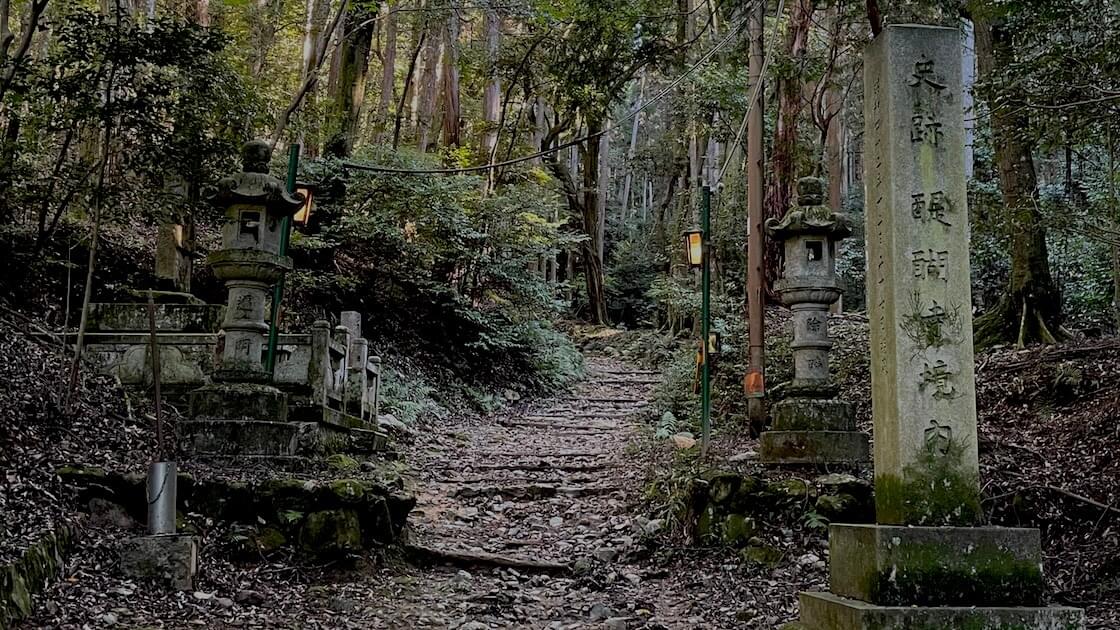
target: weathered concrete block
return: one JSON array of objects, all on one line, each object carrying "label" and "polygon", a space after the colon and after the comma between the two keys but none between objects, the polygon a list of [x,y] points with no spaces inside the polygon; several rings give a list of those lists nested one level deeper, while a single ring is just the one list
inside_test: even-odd
[{"label": "weathered concrete block", "polygon": [[245,455],[290,456],[318,451],[318,429],[314,423],[305,423],[229,420],[193,420],[181,422],[180,429],[188,448],[197,454],[222,455]]},{"label": "weathered concrete block", "polygon": [[844,598],[828,593],[800,593],[801,626],[808,630],[1078,630],[1084,627],[1084,616],[1081,610],[1064,607],[887,607]]},{"label": "weathered concrete block", "polygon": [[830,528],[831,593],[882,605],[951,606],[1038,606],[1042,604],[1044,591],[1040,534],[1038,529],[985,527],[965,528],[833,524]]},{"label": "weathered concrete block", "polygon": [[177,590],[192,590],[198,569],[198,542],[195,537],[187,535],[159,535],[138,537],[125,541],[121,548],[121,569],[125,574],[138,579],[152,579],[165,580],[170,587]]},{"label": "weathered concrete block", "polygon": [[283,422],[287,420],[287,396],[276,388],[266,385],[239,383],[209,385],[198,389],[190,393],[190,417],[196,419],[251,420],[275,422]]},{"label": "weathered concrete block", "polygon": [[775,403],[771,408],[774,430],[783,431],[856,431],[855,406],[845,401],[804,398],[792,398]]},{"label": "weathered concrete block", "polygon": [[760,441],[760,460],[765,463],[800,464],[856,463],[870,461],[869,437],[865,434],[851,431],[767,431],[762,434]]}]

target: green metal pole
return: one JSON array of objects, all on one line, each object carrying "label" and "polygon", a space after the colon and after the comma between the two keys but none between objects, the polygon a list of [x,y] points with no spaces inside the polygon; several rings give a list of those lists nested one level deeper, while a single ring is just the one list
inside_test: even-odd
[{"label": "green metal pole", "polygon": [[706,454],[710,440],[711,424],[710,355],[709,351],[710,335],[710,298],[711,264],[711,224],[710,220],[711,198],[711,188],[705,185],[702,189],[701,222],[703,249],[702,282],[702,310],[701,314],[702,342],[702,416],[701,420],[702,430],[702,453]]},{"label": "green metal pole", "polygon": [[[266,362],[266,370],[271,378],[274,374],[278,339],[278,319],[285,286],[285,275],[281,275],[273,290]],[[286,189],[288,193],[294,193],[301,148],[299,144],[292,144],[289,148],[289,155],[286,182]],[[281,237],[279,253],[281,257],[286,256],[291,233],[291,216],[285,216],[281,223]]]}]

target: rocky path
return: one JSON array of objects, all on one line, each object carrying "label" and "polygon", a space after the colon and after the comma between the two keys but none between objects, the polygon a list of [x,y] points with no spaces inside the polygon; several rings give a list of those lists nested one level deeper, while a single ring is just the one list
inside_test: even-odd
[{"label": "rocky path", "polygon": [[699,618],[691,621],[678,611],[688,606],[672,579],[633,560],[639,539],[659,526],[631,513],[641,493],[643,462],[637,460],[638,422],[634,415],[648,405],[658,375],[605,359],[589,359],[589,377],[573,391],[555,399],[536,402],[519,411],[486,418],[471,426],[450,426],[419,440],[406,459],[419,474],[418,505],[412,516],[412,552],[429,560],[430,567],[406,571],[386,587],[386,599],[378,614],[387,627],[464,628],[698,627]]}]

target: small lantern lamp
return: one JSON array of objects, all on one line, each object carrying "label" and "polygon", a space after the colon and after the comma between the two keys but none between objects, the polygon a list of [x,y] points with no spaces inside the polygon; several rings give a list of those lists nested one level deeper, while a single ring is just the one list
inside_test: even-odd
[{"label": "small lantern lamp", "polygon": [[702,230],[698,228],[694,228],[684,232],[687,261],[690,269],[702,269],[704,261],[704,235]]},{"label": "small lantern lamp", "polygon": [[307,226],[314,206],[314,187],[310,184],[302,183],[298,183],[296,189],[296,193],[304,199],[304,204],[296,213],[293,217],[293,223],[302,226]]}]

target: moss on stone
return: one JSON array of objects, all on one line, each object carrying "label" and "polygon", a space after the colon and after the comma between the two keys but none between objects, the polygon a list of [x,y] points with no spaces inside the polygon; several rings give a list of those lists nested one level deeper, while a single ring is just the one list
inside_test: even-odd
[{"label": "moss on stone", "polygon": [[108,478],[108,474],[105,469],[97,466],[69,465],[60,467],[55,470],[55,474],[68,483],[77,485],[93,482],[97,482],[104,483]]},{"label": "moss on stone", "polygon": [[287,539],[285,535],[275,528],[267,527],[256,533],[253,537],[253,541],[256,549],[265,554],[269,554],[279,550],[287,543]]},{"label": "moss on stone", "polygon": [[782,551],[774,547],[767,545],[751,545],[740,551],[740,555],[743,560],[749,563],[759,564],[771,567],[776,566],[781,560],[783,556]]},{"label": "moss on stone", "polygon": [[327,487],[333,499],[344,504],[355,503],[360,502],[366,495],[369,490],[366,483],[362,481],[353,479],[341,479],[330,482]]},{"label": "moss on stone", "polygon": [[941,526],[970,526],[980,524],[983,518],[979,482],[974,474],[962,473],[961,461],[964,451],[964,445],[953,443],[942,453],[935,453],[931,445],[924,448],[914,463],[905,467],[903,477],[887,474],[877,474],[875,481],[877,520],[886,524]]},{"label": "moss on stone", "polygon": [[725,518],[722,525],[722,539],[725,544],[732,546],[742,546],[754,535],[757,529],[757,525],[753,519],[740,514],[733,514]]},{"label": "moss on stone", "polygon": [[6,627],[30,615],[32,611],[32,595],[40,590],[57,574],[65,556],[74,541],[74,533],[67,526],[55,531],[49,532],[25,551],[19,559],[6,566],[0,567],[0,627]]},{"label": "moss on stone", "polygon": [[987,606],[1037,606],[1043,603],[1044,583],[1040,566],[1036,563],[1016,556],[995,546],[980,546],[963,557],[939,544],[907,544],[895,549],[892,566],[875,576],[871,585],[872,601],[885,605],[952,606],[982,605]]},{"label": "moss on stone", "polygon": [[357,460],[345,454],[340,453],[336,453],[327,457],[326,462],[330,469],[339,472],[353,472],[358,470],[360,466]]},{"label": "moss on stone", "polygon": [[300,544],[304,551],[317,556],[336,556],[360,552],[362,548],[362,532],[358,515],[350,510],[326,510],[309,514],[303,523],[300,533]]},{"label": "moss on stone", "polygon": [[810,494],[810,485],[803,480],[794,478],[777,481],[767,484],[767,491],[779,497],[797,499],[806,499]]}]

